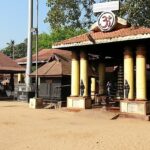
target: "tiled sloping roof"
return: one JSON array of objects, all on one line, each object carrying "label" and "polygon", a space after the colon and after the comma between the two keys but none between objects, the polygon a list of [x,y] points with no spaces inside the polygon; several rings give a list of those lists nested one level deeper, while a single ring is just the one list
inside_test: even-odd
[{"label": "tiled sloping roof", "polygon": [[[69,62],[62,60],[59,61],[55,60],[50,62],[49,62],[44,65],[38,69],[38,76],[43,77],[57,76],[70,75],[71,73],[71,64],[69,60]],[[31,76],[35,76],[36,75],[36,71],[35,70],[32,74],[31,72]]]},{"label": "tiled sloping roof", "polygon": [[97,44],[107,43],[121,41],[135,40],[139,39],[143,39],[150,38],[150,28],[138,27],[139,28],[132,27],[128,27],[130,28],[124,28],[112,31],[113,32],[91,32],[74,37],[58,42],[53,45],[53,48],[62,48],[76,46],[86,45]]},{"label": "tiled sloping roof", "polygon": [[23,68],[19,65],[13,60],[1,52],[0,53],[0,71],[3,72],[1,71],[7,72],[5,71],[10,72],[8,71],[13,72],[25,72],[25,69]]},{"label": "tiled sloping roof", "polygon": [[[55,49],[44,49],[38,52],[38,61],[47,61],[51,55],[56,54],[58,54],[65,57],[70,58],[71,56],[71,52],[63,50]],[[26,63],[26,57],[22,57],[24,58],[20,58],[15,60],[18,64],[25,63]],[[36,61],[36,54],[33,54],[32,56],[32,60],[33,62]]]},{"label": "tiled sloping roof", "polygon": [[62,62],[61,66],[62,64],[62,74],[65,75],[71,75],[71,61],[66,61],[62,59],[61,62]]},{"label": "tiled sloping roof", "polygon": [[[42,77],[59,76],[67,75],[71,75],[71,59],[64,59],[59,57],[59,60],[53,60],[47,63],[38,69],[38,76]],[[97,73],[93,71],[91,67],[89,65],[88,70],[88,75],[91,76],[97,76]],[[35,76],[36,75],[36,71],[35,70],[32,74],[31,72],[31,76]]]}]

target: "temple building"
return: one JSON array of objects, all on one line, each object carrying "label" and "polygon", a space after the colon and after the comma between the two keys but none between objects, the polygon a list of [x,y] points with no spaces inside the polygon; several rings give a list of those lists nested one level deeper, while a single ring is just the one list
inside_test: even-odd
[{"label": "temple building", "polygon": [[[62,51],[58,49],[43,49],[39,51],[38,54],[38,68],[42,66],[48,62],[52,55],[59,55],[61,57],[65,57],[69,58],[71,57],[71,53],[67,51]],[[14,61],[16,61],[18,65],[20,65],[24,68],[26,68],[27,60],[27,58],[25,57],[21,57],[23,58],[19,58]],[[32,57],[32,68],[33,72],[35,70],[36,62],[36,54],[33,54]],[[18,77],[18,82],[23,83],[24,83],[24,75],[22,74],[21,76],[21,73]]]},{"label": "temple building", "polygon": [[[39,84],[38,86],[39,92],[38,96],[41,98],[46,99],[50,101],[66,101],[66,99],[70,94],[71,70],[71,54],[70,57],[64,56],[58,54],[58,53],[50,56],[49,56],[47,63],[39,67],[38,70],[31,73],[30,77],[34,80],[36,76],[36,72],[38,72],[38,76]],[[66,54],[68,54],[67,52]]]},{"label": "temple building", "polygon": [[[64,49],[72,52],[71,79],[71,94],[68,98],[67,105],[68,108],[91,108],[91,97],[88,93],[89,87],[88,72],[88,68],[91,64],[95,64],[95,69],[97,70],[99,79],[98,82],[98,86],[99,90],[98,94],[102,95],[106,95],[106,84],[109,79],[113,83],[116,89],[115,99],[120,99],[120,106],[121,112],[128,113],[138,114],[142,115],[146,115],[150,113],[150,102],[148,101],[150,97],[149,91],[150,89],[150,79],[149,75],[150,63],[149,59],[150,57],[150,50],[149,52],[150,44],[150,28],[130,26],[126,21],[118,17],[117,16],[117,21],[113,28],[109,31],[106,30],[102,31],[95,23],[92,27],[90,31],[84,34],[64,40],[54,44],[52,48]],[[106,67],[114,68],[114,72],[111,78],[106,78]],[[96,82],[95,78],[91,78],[91,92],[95,93],[96,87]],[[125,81],[128,82],[129,88],[129,92],[126,98],[126,92],[124,88]],[[83,95],[81,95],[81,80],[84,85],[84,91]],[[96,57],[98,59],[89,59],[91,55]],[[103,26],[104,28],[107,26]]]},{"label": "temple building", "polygon": [[[66,99],[69,95],[70,97],[71,81],[71,53],[70,51],[55,49],[44,49],[40,51],[39,50],[38,59],[38,68],[37,72],[38,80],[38,87],[39,91],[38,95],[40,99],[41,98],[48,100],[46,101],[66,101]],[[26,57],[22,58],[20,58],[16,60],[17,63],[25,67],[26,65]],[[31,76],[33,85],[34,85],[35,81],[36,74],[36,70],[29,75]],[[97,74],[89,66],[88,71],[89,72],[88,74],[89,76],[93,76]],[[35,64],[35,62],[36,58],[34,53],[32,56],[32,65],[34,68]],[[19,86],[24,85],[26,84],[21,84],[23,81],[24,80],[20,78],[21,75],[17,76],[19,77],[18,79],[20,82]]]},{"label": "temple building", "polygon": [[[38,52],[38,71],[37,69],[38,75],[37,73],[38,79],[38,89],[39,87],[38,97],[49,100],[54,100],[58,101],[63,100],[65,101],[67,96],[70,95],[70,84],[71,64],[71,52],[67,51],[63,51],[58,49],[43,49]],[[19,74],[18,76],[18,80],[19,84],[15,86],[19,86],[22,90],[17,92],[18,93],[18,97],[17,99],[23,100],[27,100],[29,96],[26,96],[26,92],[23,90],[25,86],[24,80],[24,76],[23,74]],[[35,68],[36,62],[36,54],[32,54],[32,68],[33,72],[29,75],[32,79],[32,83],[33,91],[35,92],[35,82],[36,72]],[[23,58],[16,59],[16,62],[20,65],[25,68],[26,66],[26,62],[27,58],[23,56]],[[35,93],[34,93],[30,96],[34,97]]]}]

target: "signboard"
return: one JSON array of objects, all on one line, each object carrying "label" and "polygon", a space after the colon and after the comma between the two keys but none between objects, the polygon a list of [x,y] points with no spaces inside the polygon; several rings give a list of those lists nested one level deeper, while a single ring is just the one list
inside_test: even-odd
[{"label": "signboard", "polygon": [[99,16],[98,21],[98,25],[100,29],[100,30],[105,32],[110,31],[115,27],[116,23],[116,17],[114,13],[110,12],[104,12]]},{"label": "signboard", "polygon": [[93,4],[93,12],[96,13],[102,12],[111,11],[119,10],[119,1],[113,1],[109,2],[101,3]]}]

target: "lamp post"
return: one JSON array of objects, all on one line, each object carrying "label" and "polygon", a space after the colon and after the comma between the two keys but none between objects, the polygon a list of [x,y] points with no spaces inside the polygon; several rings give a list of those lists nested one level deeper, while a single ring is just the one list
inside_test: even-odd
[{"label": "lamp post", "polygon": [[31,88],[30,90],[31,83],[31,79],[29,75],[31,74],[32,58],[32,36],[34,32],[36,35],[36,47],[35,45],[36,49],[36,70],[35,85],[36,83],[35,88],[35,98],[39,97],[38,96],[38,0],[36,0],[36,26],[37,27],[33,28],[33,0],[30,0],[28,1],[29,5],[28,10],[29,8],[28,21],[28,40],[27,55],[27,59],[26,74],[26,91],[29,92],[30,92]]},{"label": "lamp post", "polygon": [[32,108],[41,108],[43,105],[43,100],[40,98],[38,98],[38,0],[36,0],[36,21],[35,19],[36,25],[35,24],[36,27],[31,29],[33,33],[34,32],[36,35],[36,46],[35,44],[36,48],[36,69],[35,84],[35,97],[30,99],[29,107]]},{"label": "lamp post", "polygon": [[29,76],[31,74],[32,58],[32,31],[31,31],[33,27],[33,0],[29,0],[28,3],[28,36],[27,51],[27,58],[26,73],[26,91],[28,92],[30,91],[31,79]]}]

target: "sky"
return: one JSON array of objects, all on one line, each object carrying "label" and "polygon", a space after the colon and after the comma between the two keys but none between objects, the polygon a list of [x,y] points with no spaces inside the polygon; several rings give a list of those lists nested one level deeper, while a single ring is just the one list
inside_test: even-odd
[{"label": "sky", "polygon": [[[24,41],[25,38],[27,38],[28,18],[28,0],[0,0],[1,1],[0,8],[0,50],[8,45],[5,43],[9,43],[12,40],[14,40],[16,45]],[[49,33],[49,28],[48,24],[44,23],[43,19],[44,20],[45,19],[48,9],[46,5],[46,1],[48,0],[39,0],[39,33],[40,33],[44,32]],[[36,5],[36,0],[33,0],[34,5]],[[35,12],[36,12],[35,8],[34,11]]]}]

